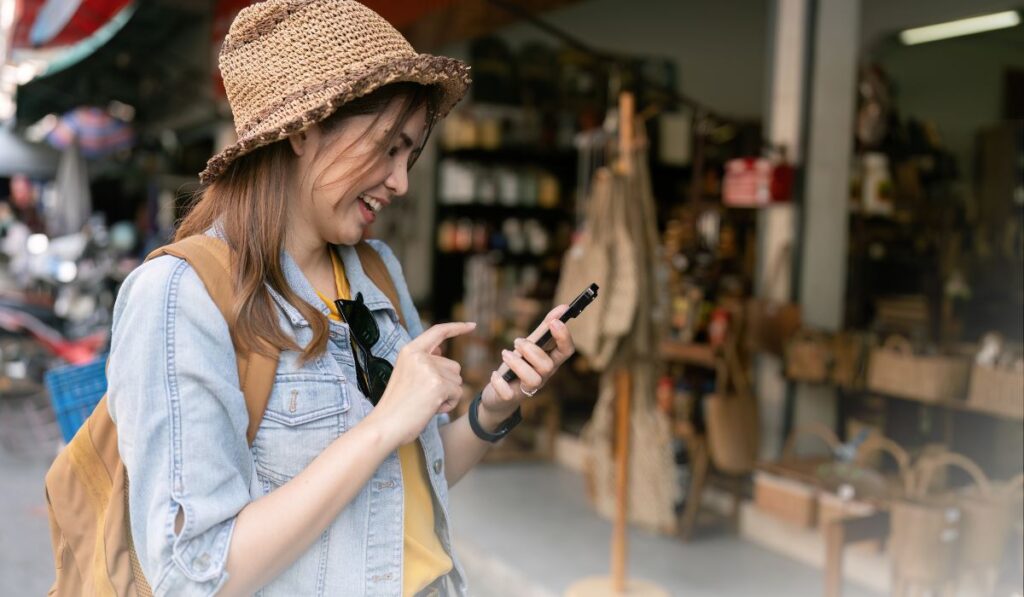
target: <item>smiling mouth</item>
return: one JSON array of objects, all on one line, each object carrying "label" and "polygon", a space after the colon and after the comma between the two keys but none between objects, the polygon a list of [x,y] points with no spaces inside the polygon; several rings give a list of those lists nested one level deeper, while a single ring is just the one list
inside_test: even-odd
[{"label": "smiling mouth", "polygon": [[372,197],[365,194],[360,194],[358,198],[366,205],[369,210],[375,214],[379,213],[384,206],[382,202]]}]

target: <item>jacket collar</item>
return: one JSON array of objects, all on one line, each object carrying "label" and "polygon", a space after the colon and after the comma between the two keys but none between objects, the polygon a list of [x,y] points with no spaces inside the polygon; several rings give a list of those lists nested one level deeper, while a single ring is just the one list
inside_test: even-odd
[{"label": "jacket collar", "polygon": [[[365,305],[371,310],[385,309],[394,323],[398,321],[397,312],[385,294],[373,282],[365,272],[354,246],[338,245],[334,247],[342,260],[351,292],[353,297],[362,292]],[[285,250],[281,251],[281,264],[286,281],[292,290],[298,297],[317,309],[325,316],[329,315],[329,310],[294,260]],[[295,307],[286,301],[283,296],[268,284],[266,289],[293,326],[309,326],[308,322]],[[207,231],[208,235],[224,239],[224,235],[218,225]]]},{"label": "jacket collar", "polygon": [[[388,298],[370,279],[363,268],[354,246],[339,245],[334,248],[342,260],[352,296],[362,293],[365,305],[372,311],[383,309],[387,311],[393,322],[397,321],[397,313]],[[282,250],[281,258],[282,268],[288,285],[298,297],[316,308],[327,317],[329,310],[291,256]],[[308,326],[308,322],[294,306],[289,303],[276,291],[268,286],[269,293],[294,326]]]}]

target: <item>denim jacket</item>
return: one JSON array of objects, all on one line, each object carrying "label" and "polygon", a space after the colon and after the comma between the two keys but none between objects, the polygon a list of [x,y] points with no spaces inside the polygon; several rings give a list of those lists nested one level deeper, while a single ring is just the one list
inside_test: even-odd
[{"label": "denim jacket", "polygon": [[[145,574],[156,595],[214,595],[227,579],[225,564],[236,517],[243,507],[292,479],[334,440],[360,422],[374,408],[358,388],[347,324],[331,321],[328,352],[301,365],[297,351],[282,351],[268,405],[252,447],[246,443],[247,415],[228,326],[195,271],[183,260],[164,255],[142,265],[124,282],[115,307],[108,377],[109,409],[118,429],[120,453],[130,480],[129,509],[133,539]],[[400,462],[395,451],[314,544],[289,568],[259,592],[262,596],[335,595],[398,596],[402,595],[404,499]],[[353,296],[361,292],[382,333],[372,352],[394,363],[398,350],[423,330],[396,257],[384,242],[369,241],[381,255],[396,285],[409,331],[403,328],[391,303],[364,273],[354,247],[339,247]],[[453,571],[438,583],[444,594],[465,595],[464,571],[452,552],[443,448],[437,426],[447,421],[438,415],[420,435],[436,506],[436,531],[454,563]],[[300,312],[272,290],[282,327],[303,347],[311,340],[311,328]],[[284,253],[283,266],[288,285],[302,299],[329,312],[292,258]],[[185,518],[180,534],[173,532],[179,507]]]}]

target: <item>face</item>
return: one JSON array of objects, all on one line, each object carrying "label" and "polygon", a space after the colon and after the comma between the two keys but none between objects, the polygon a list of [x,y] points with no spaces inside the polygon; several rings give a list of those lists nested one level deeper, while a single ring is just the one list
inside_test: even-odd
[{"label": "face", "polygon": [[[289,234],[299,235],[303,243],[355,244],[362,238],[364,229],[375,221],[377,215],[408,190],[408,170],[422,146],[426,125],[426,109],[420,107],[404,124],[396,123],[402,102],[396,99],[379,115],[361,115],[349,117],[328,133],[316,125],[304,134],[289,138],[297,157],[298,171],[295,180],[295,201],[289,217]],[[401,124],[401,129],[393,144],[382,145],[392,128]]]}]

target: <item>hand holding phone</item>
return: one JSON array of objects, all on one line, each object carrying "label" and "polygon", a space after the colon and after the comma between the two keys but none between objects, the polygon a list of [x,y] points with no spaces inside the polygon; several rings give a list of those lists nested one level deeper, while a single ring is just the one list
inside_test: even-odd
[{"label": "hand holding phone", "polygon": [[[558,319],[566,324],[570,319],[576,318],[591,302],[597,298],[599,287],[595,282],[582,291],[570,304],[568,308]],[[551,352],[554,348],[553,339],[549,328],[535,343],[546,352]],[[505,381],[510,383],[518,378],[514,371],[508,370],[501,376]]]}]

